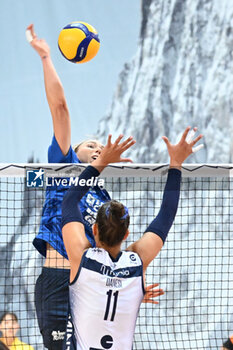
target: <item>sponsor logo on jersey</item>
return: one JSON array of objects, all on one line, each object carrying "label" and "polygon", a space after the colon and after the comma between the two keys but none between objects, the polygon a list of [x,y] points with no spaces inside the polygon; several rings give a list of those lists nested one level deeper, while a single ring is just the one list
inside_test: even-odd
[{"label": "sponsor logo on jersey", "polygon": [[100,270],[102,273],[102,274],[107,276],[114,277],[129,276],[130,274],[130,273],[129,269],[123,269],[116,271],[114,271],[109,267],[105,265],[102,265],[100,269]]},{"label": "sponsor logo on jersey", "polygon": [[102,249],[97,247],[95,247],[94,249],[93,247],[93,252],[95,252],[102,253]]},{"label": "sponsor logo on jersey", "polygon": [[100,341],[101,345],[104,348],[100,348],[98,347],[99,348],[90,347],[89,350],[103,350],[112,348],[113,344],[113,340],[112,336],[108,335],[106,335],[102,337]]},{"label": "sponsor logo on jersey", "polygon": [[54,341],[63,340],[65,336],[65,332],[62,332],[58,330],[59,331],[52,331],[51,336],[52,334],[53,340]]},{"label": "sponsor logo on jersey", "polygon": [[94,196],[90,193],[88,193],[86,198],[85,201],[85,211],[82,212],[84,220],[91,226],[95,223],[98,210],[102,206],[103,202]]},{"label": "sponsor logo on jersey", "polygon": [[136,257],[135,254],[132,254],[129,256],[132,261],[136,261]]}]

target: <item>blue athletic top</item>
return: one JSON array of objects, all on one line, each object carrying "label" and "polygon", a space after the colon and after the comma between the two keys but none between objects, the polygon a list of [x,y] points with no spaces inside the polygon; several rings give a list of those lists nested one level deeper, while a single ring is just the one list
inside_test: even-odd
[{"label": "blue athletic top", "polygon": [[[46,189],[46,196],[45,203],[43,208],[41,221],[38,235],[33,239],[33,244],[38,251],[44,256],[46,256],[46,241],[58,252],[64,257],[68,259],[62,237],[61,226],[61,214],[62,202],[64,195],[68,189],[68,186],[64,187],[61,184],[52,186]],[[97,186],[93,186],[86,194],[79,203],[80,209],[83,216],[86,236],[93,247],[95,246],[95,243],[92,231],[92,226],[95,220],[99,207],[104,203],[111,199],[107,191]],[[48,163],[81,163],[71,146],[66,156],[64,156],[54,135],[51,145],[48,150]]]}]

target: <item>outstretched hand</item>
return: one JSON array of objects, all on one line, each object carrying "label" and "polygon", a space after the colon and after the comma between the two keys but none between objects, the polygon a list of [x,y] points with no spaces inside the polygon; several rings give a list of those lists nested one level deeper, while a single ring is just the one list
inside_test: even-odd
[{"label": "outstretched hand", "polygon": [[109,135],[108,138],[107,145],[102,149],[101,153],[98,158],[94,161],[92,162],[92,166],[97,167],[104,167],[108,165],[109,163],[128,162],[132,162],[132,160],[128,158],[123,158],[121,157],[122,153],[134,145],[136,141],[134,140],[132,136],[131,136],[125,140],[126,141],[121,142],[123,135],[121,134],[116,140],[113,144],[111,141],[112,135]]},{"label": "outstretched hand", "polygon": [[190,131],[191,127],[187,127],[183,134],[179,143],[175,145],[171,144],[167,137],[163,136],[162,138],[166,144],[170,158],[170,166],[173,167],[181,167],[182,163],[189,157],[189,155],[197,151],[203,147],[203,145],[200,145],[194,148],[194,145],[204,136],[201,134],[197,137],[194,140],[193,138],[197,130],[196,126],[193,130]]},{"label": "outstretched hand", "polygon": [[27,27],[26,32],[26,37],[28,41],[31,45],[34,48],[41,58],[44,58],[50,55],[50,49],[48,45],[44,39],[39,39],[35,33],[33,24],[31,24]]},{"label": "outstretched hand", "polygon": [[160,297],[159,296],[164,294],[164,293],[163,289],[157,288],[159,285],[158,283],[154,283],[156,284],[149,285],[145,288],[146,292],[144,298],[142,302],[145,303],[159,304],[159,302],[154,300],[154,298]]}]

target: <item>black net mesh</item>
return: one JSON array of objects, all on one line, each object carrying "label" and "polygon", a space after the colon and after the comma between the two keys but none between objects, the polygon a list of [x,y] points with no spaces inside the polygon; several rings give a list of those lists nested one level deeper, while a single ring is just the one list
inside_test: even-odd
[{"label": "black net mesh", "polygon": [[[233,283],[231,278],[233,271],[232,243],[233,239],[233,181],[231,177],[215,177],[207,178],[189,177],[182,180],[181,198],[176,218],[163,249],[147,270],[146,284],[159,283],[166,293],[158,299],[159,304],[143,303],[140,310],[134,338],[134,349],[160,349],[220,349],[223,343],[233,332]],[[43,259],[33,246],[32,242],[38,230],[45,196],[45,188],[27,188],[24,178],[5,177],[0,179],[0,267],[0,312],[9,311],[17,314],[20,325],[19,337],[25,342],[32,345],[36,349],[44,349],[37,322],[34,301],[34,285],[43,265]],[[105,178],[105,185],[112,198],[121,201],[128,207],[131,218],[130,235],[123,247],[138,239],[159,210],[166,176],[138,177],[135,169],[135,177],[125,175],[120,178]]]}]

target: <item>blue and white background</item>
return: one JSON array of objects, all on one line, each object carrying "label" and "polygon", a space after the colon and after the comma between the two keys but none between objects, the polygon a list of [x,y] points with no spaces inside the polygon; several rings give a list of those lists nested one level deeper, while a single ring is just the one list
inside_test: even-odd
[{"label": "blue and white background", "polygon": [[[36,3],[26,0],[0,1],[1,55],[0,103],[1,109],[1,135],[0,162],[25,162],[33,155],[35,160],[47,162],[47,148],[52,136],[52,123],[44,91],[41,60],[25,40],[25,28],[33,21],[38,36],[45,38],[49,42],[54,63],[63,83],[70,111],[72,126],[72,144],[96,132],[104,143],[109,132],[131,134],[138,140],[131,154],[135,162],[159,163],[169,161],[161,136],[166,135],[174,142],[187,125],[197,126],[204,135],[205,148],[188,159],[192,163],[232,163],[233,147],[233,98],[233,52],[233,2],[228,0],[89,0],[81,1],[41,0]],[[227,179],[223,188],[215,188],[215,182],[209,182],[207,192],[200,187],[189,196],[189,190],[182,192],[183,197],[178,218],[174,227],[176,240],[171,233],[158,261],[162,272],[159,281],[166,289],[165,300],[157,309],[141,310],[151,332],[140,341],[138,349],[185,349],[219,349],[223,341],[233,330],[232,277],[233,271],[232,250],[233,230],[233,216],[232,182]],[[42,262],[30,245],[38,226],[40,210],[43,203],[43,195],[38,191],[36,198],[22,186],[23,201],[14,203],[15,226],[7,225],[7,215],[13,211],[1,207],[1,233],[8,232],[1,241],[1,278],[4,282],[4,299],[9,303],[16,301],[21,305],[20,318],[32,318],[32,324],[36,324],[33,306],[33,292],[35,275],[39,270]],[[58,51],[57,38],[61,27],[74,20],[87,21],[97,28],[101,41],[101,50],[92,62],[77,66],[65,60]],[[134,211],[138,230],[142,233],[140,221],[145,223],[137,204],[137,198]],[[7,192],[6,184],[1,184],[1,199],[11,204],[12,195]],[[12,289],[17,284],[23,293],[12,296]],[[33,329],[22,329],[21,335],[27,340],[27,331],[33,333]],[[154,193],[149,192],[150,204],[154,209]],[[141,201],[142,208],[146,207],[148,200]],[[133,191],[128,197],[133,201]],[[147,282],[157,282],[156,277]]]},{"label": "blue and white background", "polygon": [[[42,0],[35,2],[28,0],[8,0],[0,2],[1,64],[0,94],[1,116],[1,131],[0,162],[25,162],[32,156],[42,162],[47,162],[47,149],[52,137],[52,122],[44,91],[42,66],[38,55],[30,46],[26,40],[25,35],[26,28],[30,23],[34,23],[36,32],[39,37],[46,39],[51,48],[51,53],[54,64],[63,83],[72,121],[72,142],[77,143],[91,134],[96,133],[99,119],[104,115],[107,108],[111,104],[111,99],[117,83],[118,75],[126,61],[130,60],[136,50],[140,25],[140,1],[124,0],[90,0],[86,1],[65,0]],[[94,60],[89,63],[76,65],[65,60],[60,53],[57,45],[57,41],[60,30],[67,24],[77,19],[92,24],[98,31],[101,42],[100,51]]]}]

